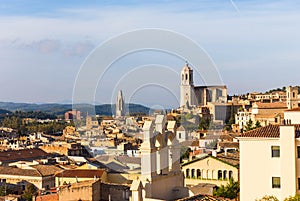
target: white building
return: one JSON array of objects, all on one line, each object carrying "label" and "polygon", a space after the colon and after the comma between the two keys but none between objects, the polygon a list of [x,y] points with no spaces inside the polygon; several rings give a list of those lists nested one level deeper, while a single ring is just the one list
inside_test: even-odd
[{"label": "white building", "polygon": [[294,120],[290,114],[291,119],[284,124],[280,125],[270,125],[247,132],[243,134],[239,137],[240,149],[240,200],[243,201],[255,200],[261,198],[266,195],[273,195],[280,200],[300,193],[300,140],[299,135],[300,129],[300,125],[292,124],[288,124],[291,122],[298,122],[300,119]]}]

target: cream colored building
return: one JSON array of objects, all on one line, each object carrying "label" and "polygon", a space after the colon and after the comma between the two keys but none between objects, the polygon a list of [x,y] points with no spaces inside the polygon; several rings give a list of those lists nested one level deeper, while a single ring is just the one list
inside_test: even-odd
[{"label": "cream colored building", "polygon": [[23,169],[22,168],[12,167],[6,167],[0,166],[0,180],[6,180],[6,183],[15,184],[22,186],[24,188],[28,183],[32,183],[33,184],[39,189],[48,189],[55,186],[55,182],[54,175],[55,172],[60,170],[61,169],[54,166],[44,165],[35,165],[33,166],[27,167]]},{"label": "cream colored building", "polygon": [[300,129],[300,125],[295,125],[289,124],[287,125],[271,125],[247,132],[238,138],[240,145],[240,195],[241,201],[251,201],[262,197],[266,195],[274,195],[281,201],[288,197],[300,193],[300,140],[299,135]]},{"label": "cream colored building", "polygon": [[239,168],[238,170],[239,159],[236,157],[232,157],[228,154],[227,158],[223,157],[216,157],[205,155],[200,158],[188,162],[182,165],[182,170],[185,176],[185,184],[193,186],[201,183],[205,183],[214,184],[218,186],[227,184],[230,178],[232,178],[237,182],[239,178]]}]

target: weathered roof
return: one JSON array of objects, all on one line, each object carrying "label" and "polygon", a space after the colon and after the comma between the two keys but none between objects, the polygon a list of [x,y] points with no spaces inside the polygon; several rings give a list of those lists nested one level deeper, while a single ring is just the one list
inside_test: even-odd
[{"label": "weathered roof", "polygon": [[61,171],[61,168],[58,167],[53,165],[33,165],[35,166],[30,166],[33,168],[40,172],[40,173],[42,176],[46,176],[53,175],[58,172]]},{"label": "weathered roof", "polygon": [[198,195],[190,197],[177,200],[178,201],[228,201],[232,200],[228,198],[217,197],[209,195]]},{"label": "weathered roof", "polygon": [[3,162],[13,162],[23,160],[31,160],[35,159],[44,158],[51,156],[51,154],[47,153],[41,149],[37,148],[33,148],[35,149],[27,149],[15,150],[11,150],[0,152],[0,161]]},{"label": "weathered roof", "polygon": [[234,167],[238,168],[239,164],[239,156],[238,158],[239,153],[238,152],[235,154],[226,153],[228,154],[225,157],[224,153],[216,155],[218,156],[216,157],[209,155],[203,155],[202,157],[194,159],[194,160],[187,162],[181,165],[184,166],[203,160],[209,157],[217,160],[224,163]]},{"label": "weathered roof", "polygon": [[264,109],[268,108],[272,109],[270,108],[287,108],[287,106],[285,102],[278,102],[268,103],[256,102],[252,105],[255,106],[257,106],[259,108],[264,108]]},{"label": "weathered roof", "polygon": [[239,137],[248,137],[265,138],[279,138],[280,136],[280,132],[279,125],[269,125],[264,127],[258,128],[244,133]]},{"label": "weathered roof", "polygon": [[300,107],[298,107],[296,108],[291,109],[284,111],[287,112],[299,112],[300,111]]},{"label": "weathered roof", "polygon": [[[240,137],[243,138],[243,137],[254,138],[279,138],[280,136],[280,125],[270,125],[263,127],[253,130],[247,132],[242,134]],[[300,124],[294,124],[289,126],[295,126],[295,136],[297,139],[300,135]]]},{"label": "weathered roof", "polygon": [[5,175],[14,175],[23,176],[38,177],[42,177],[42,174],[38,171],[34,169],[24,169],[13,167],[8,167],[0,166],[0,174]]},{"label": "weathered roof", "polygon": [[72,170],[66,170],[59,172],[54,175],[57,177],[70,177],[87,178],[91,178],[98,177],[98,178],[102,176],[105,171],[103,170],[94,170],[78,169],[74,169]]},{"label": "weathered roof", "polygon": [[137,164],[141,165],[141,158],[139,157],[132,157],[124,155],[122,156],[116,156],[115,159],[120,162],[124,164]]}]

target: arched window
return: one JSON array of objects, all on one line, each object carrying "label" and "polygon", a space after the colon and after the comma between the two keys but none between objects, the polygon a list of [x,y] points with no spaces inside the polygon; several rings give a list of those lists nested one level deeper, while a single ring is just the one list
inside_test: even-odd
[{"label": "arched window", "polygon": [[191,172],[191,177],[194,178],[195,178],[195,169],[192,169]]},{"label": "arched window", "polygon": [[189,75],[185,74],[185,80],[188,80],[188,76]]},{"label": "arched window", "polygon": [[212,170],[211,179],[212,179],[216,178],[214,176],[215,172],[216,171]]},{"label": "arched window", "polygon": [[200,178],[201,176],[201,170],[199,169],[197,169],[197,178]]},{"label": "arched window", "polygon": [[182,73],[182,80],[184,80],[184,75]]},{"label": "arched window", "polygon": [[222,170],[218,170],[218,179],[222,179]]},{"label": "arched window", "polygon": [[229,171],[229,178],[230,180],[233,176],[233,171]]},{"label": "arched window", "polygon": [[186,178],[190,177],[189,172],[191,171],[188,169],[186,169]]},{"label": "arched window", "polygon": [[224,180],[227,179],[227,171],[225,169],[223,172],[223,178]]}]

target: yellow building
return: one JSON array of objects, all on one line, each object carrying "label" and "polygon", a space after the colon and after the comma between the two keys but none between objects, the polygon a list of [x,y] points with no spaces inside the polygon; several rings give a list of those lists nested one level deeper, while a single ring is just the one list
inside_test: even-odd
[{"label": "yellow building", "polygon": [[182,170],[185,176],[185,181],[186,185],[190,185],[193,186],[202,183],[207,183],[214,184],[218,186],[227,184],[230,178],[232,178],[237,182],[239,178],[239,161],[238,157],[234,156],[230,153],[227,153],[227,156],[220,154],[216,157],[208,155],[204,155],[204,156],[188,162],[182,165]]}]

